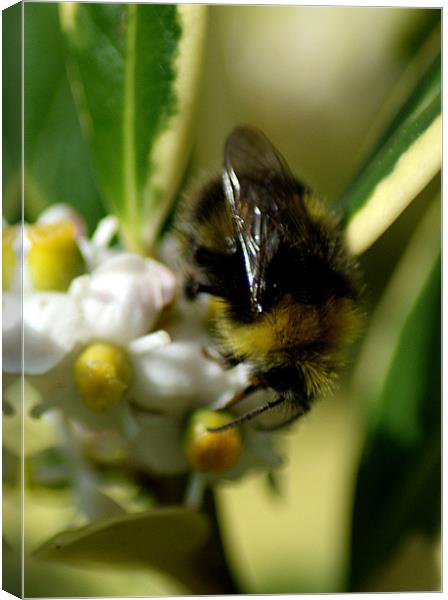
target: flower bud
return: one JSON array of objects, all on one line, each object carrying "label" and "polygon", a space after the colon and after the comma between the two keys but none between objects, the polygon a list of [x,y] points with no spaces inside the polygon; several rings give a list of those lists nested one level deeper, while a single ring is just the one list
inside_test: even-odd
[{"label": "flower bud", "polygon": [[209,428],[215,428],[224,425],[234,419],[231,415],[221,412],[206,410],[197,410],[191,417],[187,426],[184,446],[187,459],[193,469],[218,474],[228,470],[236,464],[242,451],[242,440],[239,430],[235,427],[219,432],[208,431]]},{"label": "flower bud", "polygon": [[118,403],[122,398],[132,378],[132,369],[128,357],[121,348],[107,343],[94,343],[86,348],[75,361],[74,368],[75,384],[83,402],[91,411],[102,412]]},{"label": "flower bud", "polygon": [[73,279],[85,272],[85,263],[77,242],[75,224],[69,221],[60,221],[48,223],[41,223],[28,227],[27,234],[30,241],[30,246],[27,256],[27,264],[29,276],[34,288],[40,291],[65,291]]},{"label": "flower bud", "polygon": [[16,230],[10,227],[2,227],[2,287],[3,291],[7,291],[10,288],[15,270],[17,265],[17,256],[14,247],[14,243],[16,236]]},{"label": "flower bud", "polygon": [[39,216],[37,223],[41,224],[54,223],[65,221],[72,222],[75,228],[75,233],[76,237],[85,236],[87,227],[85,220],[80,213],[67,204],[61,203],[53,204],[47,207]]},{"label": "flower bud", "polygon": [[151,331],[163,308],[173,301],[175,292],[176,282],[175,275],[168,269],[156,261],[124,252],[108,258],[90,273],[73,281],[68,293],[79,302],[86,322],[93,336],[98,339],[107,339],[119,344],[126,344]]}]

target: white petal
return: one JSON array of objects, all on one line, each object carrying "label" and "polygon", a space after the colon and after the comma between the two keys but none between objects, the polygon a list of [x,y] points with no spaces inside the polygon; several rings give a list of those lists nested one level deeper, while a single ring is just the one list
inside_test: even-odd
[{"label": "white petal", "polygon": [[99,488],[99,484],[95,476],[88,470],[80,465],[75,474],[73,487],[74,495],[74,505],[91,521],[98,519],[118,516],[124,514],[125,510],[114,500],[102,492]]},{"label": "white petal", "polygon": [[22,435],[25,441],[24,450],[26,457],[40,450],[59,443],[58,435],[58,431],[53,420],[49,414],[43,415],[38,419],[31,417],[31,411],[33,407],[39,400],[39,394],[25,381],[22,389],[22,383],[19,379],[16,385],[6,391],[7,398],[14,407],[21,407],[10,417],[5,417],[3,433],[3,444],[7,447],[20,455],[22,452]]},{"label": "white petal", "polygon": [[129,397],[133,398],[136,403],[148,409],[171,415],[182,415],[193,408],[210,404],[215,401],[226,399],[230,399],[234,392],[241,390],[248,385],[247,371],[243,364],[231,369],[225,370],[216,362],[205,357],[200,346],[191,342],[174,342],[168,345],[149,351],[143,355],[137,356],[132,356],[134,369],[134,381],[129,393]]},{"label": "white petal", "polygon": [[175,277],[168,269],[154,261],[134,255],[121,253],[106,260],[89,275],[78,278],[72,282],[69,293],[80,302],[83,313],[93,337],[109,340],[119,344],[126,344],[132,340],[145,334],[151,329],[163,307],[173,299],[175,290]]},{"label": "white petal", "polygon": [[211,484],[221,479],[232,480],[239,479],[248,472],[254,470],[271,470],[278,467],[282,464],[282,458],[276,451],[274,447],[277,440],[275,434],[267,432],[256,431],[249,425],[244,427],[243,432],[243,449],[240,457],[236,465],[231,469],[218,475],[208,474],[207,476]]},{"label": "white petal", "polygon": [[118,406],[121,410],[120,425],[120,430],[124,438],[128,440],[132,440],[136,438],[140,431],[140,426],[136,417],[130,408],[127,402],[123,402]]},{"label": "white petal", "polygon": [[23,310],[24,342],[24,373],[37,374],[46,372],[58,363],[79,343],[85,340],[87,336],[80,310],[75,301],[68,294],[52,292],[36,292],[25,296]]},{"label": "white petal", "polygon": [[[63,412],[65,416],[89,431],[104,431],[111,430],[119,433],[125,438],[135,438],[139,432],[139,424],[124,400],[102,412],[95,412],[89,409],[84,405],[74,384],[71,372],[66,374],[64,382],[57,378],[57,368],[45,376],[30,378],[31,384],[40,391],[46,389],[45,399],[55,403],[55,407]],[[39,413],[39,404],[33,411]]]},{"label": "white petal", "polygon": [[112,240],[113,236],[118,232],[119,226],[119,222],[117,217],[113,215],[108,215],[99,222],[95,230],[91,239],[92,244],[95,246],[104,248],[108,246]]},{"label": "white petal", "polygon": [[171,339],[169,335],[164,330],[160,330],[155,332],[131,341],[128,347],[128,351],[136,356],[144,354],[155,349],[166,345],[170,343]]},{"label": "white petal", "polygon": [[60,203],[52,205],[43,211],[40,215],[37,222],[40,223],[51,223],[61,221],[71,221],[75,226],[76,235],[77,237],[85,235],[86,230],[86,223],[81,214],[72,208],[70,205]]},{"label": "white petal", "polygon": [[195,341],[198,345],[209,346],[214,343],[206,324],[210,321],[210,299],[204,295],[194,302],[188,301],[179,296],[171,310],[168,322],[164,323],[164,327],[172,338],[178,341]]},{"label": "white petal", "polygon": [[24,233],[27,230],[20,224],[14,226],[16,233],[13,243],[13,246],[16,260],[14,269],[10,277],[10,284],[7,291],[21,295],[22,289],[26,290],[30,288],[29,280],[26,272],[23,273],[24,269],[22,269],[23,259],[29,247],[29,243]]},{"label": "white petal", "polygon": [[181,245],[178,239],[171,235],[165,235],[161,241],[159,245],[159,255],[164,264],[165,264],[174,271],[178,271],[180,266],[180,262],[179,258],[182,254]]},{"label": "white petal", "polygon": [[39,393],[42,401],[45,405],[40,409],[36,409],[38,413],[57,405],[62,405],[66,402],[67,395],[71,395],[75,394],[73,376],[73,364],[78,352],[78,347],[65,355],[63,359],[50,369],[41,374],[31,374],[27,373],[26,379]]},{"label": "white petal", "polygon": [[100,221],[91,239],[84,236],[80,238],[78,242],[89,271],[91,271],[103,262],[118,253],[118,248],[108,248],[113,236],[117,233],[119,226],[118,220],[114,215],[109,215]]},{"label": "white petal", "polygon": [[87,266],[87,271],[90,272],[103,262],[119,253],[118,248],[100,247],[94,246],[88,238],[82,237],[78,239],[78,245]]},{"label": "white petal", "polygon": [[160,262],[152,259],[145,259],[137,255],[129,253],[121,253],[102,263],[97,270],[98,273],[118,273],[123,272],[130,276],[142,278],[141,286],[144,287],[149,284],[154,290],[154,292],[162,291],[162,300],[164,305],[169,303],[173,300],[176,289],[176,279],[174,273]]},{"label": "white petal", "polygon": [[21,312],[22,308],[20,295],[12,292],[4,292],[2,296],[2,364],[3,371],[7,373],[21,373],[22,355],[22,327]]},{"label": "white petal", "polygon": [[143,415],[138,417],[138,421],[140,428],[140,434],[131,443],[131,451],[136,464],[156,474],[173,475],[186,471],[188,467],[182,448],[182,429],[179,421],[169,417],[156,415],[152,416]]},{"label": "white petal", "polygon": [[207,474],[197,471],[193,471],[190,475],[186,490],[184,501],[185,506],[193,510],[200,510],[203,504],[204,495],[209,484],[209,480]]}]

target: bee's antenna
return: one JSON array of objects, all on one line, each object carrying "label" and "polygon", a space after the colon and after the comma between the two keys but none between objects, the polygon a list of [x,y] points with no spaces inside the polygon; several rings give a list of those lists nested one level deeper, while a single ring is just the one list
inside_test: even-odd
[{"label": "bee's antenna", "polygon": [[207,431],[212,432],[221,432],[238,425],[243,422],[245,422],[252,419],[266,411],[277,406],[285,401],[285,397],[280,397],[275,400],[271,400],[260,406],[255,408],[227,423],[221,426],[213,428],[207,428]]}]

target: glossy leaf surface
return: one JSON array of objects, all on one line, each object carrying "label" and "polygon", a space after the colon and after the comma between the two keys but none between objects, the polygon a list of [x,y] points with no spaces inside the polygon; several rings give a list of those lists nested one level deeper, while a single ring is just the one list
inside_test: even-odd
[{"label": "glossy leaf surface", "polygon": [[341,200],[341,204],[344,214],[347,242],[353,253],[359,254],[369,247],[388,227],[438,172],[441,166],[441,69],[439,56],[433,63],[388,129],[371,157],[355,179]]},{"label": "glossy leaf surface", "polygon": [[160,569],[187,583],[193,574],[192,566],[196,555],[207,540],[209,528],[205,515],[179,507],[170,507],[117,517],[99,520],[79,529],[62,532],[49,540],[36,550],[35,555],[40,558],[78,563],[92,564],[148,566]]},{"label": "glossy leaf surface", "polygon": [[[421,531],[429,535],[436,534],[440,524],[441,506],[441,275],[439,245],[433,226],[438,221],[430,218],[425,224],[427,235],[434,238],[421,248],[415,246],[396,275],[381,317],[373,322],[386,359],[378,358],[378,363],[385,363],[384,376],[373,383],[377,390],[368,412],[368,431],[357,479],[354,504],[351,561],[351,591],[366,591],[379,568],[387,562],[411,533]],[[388,326],[387,315],[395,310],[391,304],[400,292],[408,297],[397,305],[402,314],[396,316]],[[373,366],[372,380],[381,373]],[[416,283],[408,282],[413,276],[417,278]],[[372,344],[367,355],[372,356]],[[388,344],[387,339],[393,340],[393,345]]]},{"label": "glossy leaf surface", "polygon": [[24,110],[25,210],[28,219],[33,220],[47,205],[58,202],[68,203],[80,210],[92,229],[98,220],[104,213],[93,175],[87,145],[82,133],[66,72],[64,40],[60,28],[57,5],[51,4],[25,4],[24,25],[25,36],[24,45],[24,93],[25,99]]},{"label": "glossy leaf surface", "polygon": [[205,7],[189,5],[101,4],[67,3],[60,5],[61,21],[67,38],[70,56],[69,68],[80,114],[89,142],[98,180],[109,209],[121,218],[128,247],[142,252],[153,242],[179,183],[188,158],[188,135],[192,112],[205,23]]}]

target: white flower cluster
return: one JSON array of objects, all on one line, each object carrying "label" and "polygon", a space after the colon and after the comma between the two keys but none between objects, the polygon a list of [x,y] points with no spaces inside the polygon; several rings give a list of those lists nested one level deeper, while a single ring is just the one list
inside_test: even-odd
[{"label": "white flower cluster", "polygon": [[[170,475],[191,470],[184,449],[184,421],[191,413],[202,407],[221,405],[249,384],[244,364],[227,370],[204,354],[203,348],[209,340],[201,316],[179,298],[175,273],[160,262],[109,247],[118,226],[116,219],[110,216],[100,222],[91,239],[87,238],[82,217],[66,206],[54,206],[42,214],[36,225],[24,227],[23,240],[23,311],[21,305],[20,272],[22,240],[17,236],[14,256],[6,255],[10,269],[9,284],[3,293],[3,371],[8,374],[19,374],[23,368],[26,377],[41,394],[42,402],[33,408],[33,416],[56,410],[87,432],[119,431],[134,463],[152,473]],[[238,477],[247,469],[256,466],[271,468],[280,462],[271,447],[271,436],[245,425],[242,451],[237,463],[222,475],[231,478]],[[61,270],[56,267],[61,259],[63,278],[72,268],[74,274],[65,289],[51,289],[48,273],[54,273],[55,281],[61,281]],[[73,247],[68,251],[67,232],[60,234],[59,223],[72,223],[71,236],[75,241],[78,263],[74,259]],[[79,261],[83,264],[83,274],[78,273]]]}]

